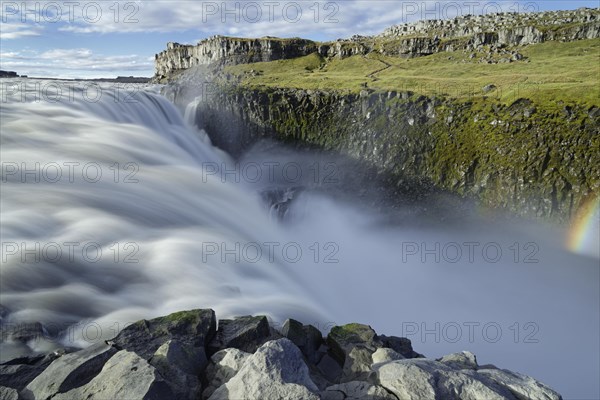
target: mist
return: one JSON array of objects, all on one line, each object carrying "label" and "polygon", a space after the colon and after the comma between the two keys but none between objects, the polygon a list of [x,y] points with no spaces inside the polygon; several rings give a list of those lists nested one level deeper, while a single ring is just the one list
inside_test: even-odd
[{"label": "mist", "polygon": [[570,252],[564,244],[567,232],[563,228],[500,216],[441,192],[423,198],[403,199],[372,181],[359,163],[340,156],[286,148],[270,142],[260,143],[236,160],[211,145],[211,139],[184,119],[181,111],[151,88],[138,91],[133,102],[115,101],[115,91],[105,90],[97,103],[74,99],[50,103],[13,99],[3,104],[1,145],[2,173],[1,217],[2,255],[0,303],[8,309],[2,325],[42,322],[48,338],[23,345],[8,341],[2,343],[2,359],[63,346],[83,347],[112,337],[129,322],[193,308],[213,308],[219,318],[265,313],[276,326],[289,317],[313,324],[326,333],[331,326],[352,322],[370,324],[378,333],[409,337],[416,351],[432,358],[464,349],[477,354],[480,365],[490,363],[535,377],[553,386],[567,398],[598,397],[600,278],[597,258]]}]

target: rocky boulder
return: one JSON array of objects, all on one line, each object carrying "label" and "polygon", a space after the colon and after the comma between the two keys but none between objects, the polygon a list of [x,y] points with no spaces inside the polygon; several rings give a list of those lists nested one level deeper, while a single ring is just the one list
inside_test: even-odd
[{"label": "rocky boulder", "polygon": [[411,358],[418,357],[421,355],[413,351],[411,343],[409,339],[396,337],[378,336],[370,326],[355,323],[333,327],[327,338],[327,343],[330,348],[329,354],[342,368],[340,382],[348,382],[354,380],[370,380],[372,373],[371,366],[373,363],[373,355],[379,348],[388,348],[405,358]]},{"label": "rocky boulder", "polygon": [[271,330],[266,316],[243,316],[233,319],[219,320],[219,327],[215,337],[208,345],[209,353],[212,354],[220,350],[228,348],[236,348],[246,352],[253,353],[257,348],[271,337]]},{"label": "rocky boulder", "polygon": [[133,352],[122,350],[117,353],[107,361],[100,373],[88,383],[64,393],[59,393],[51,399],[56,400],[89,399],[87,400],[126,399],[162,400],[177,398],[169,386],[155,368],[150,365],[147,361]]},{"label": "rocky boulder", "polygon": [[205,353],[204,347],[194,347],[188,344],[180,342],[176,340],[169,340],[160,347],[148,362],[155,367],[160,374],[168,383],[171,389],[178,399],[197,399],[201,390],[201,386],[199,378],[200,374],[204,371],[208,362]]},{"label": "rocky boulder", "polygon": [[225,399],[245,399],[249,400],[260,399],[319,400],[317,393],[318,389],[310,377],[308,368],[303,360],[302,353],[289,339],[284,338],[265,343],[251,356],[247,359],[238,373],[226,383],[217,389],[209,399],[214,400]]},{"label": "rocky boulder", "polygon": [[0,386],[0,399],[3,400],[19,400],[19,397],[18,392],[16,389],[2,386]]},{"label": "rocky boulder", "polygon": [[293,319],[289,319],[284,322],[281,330],[281,334],[292,341],[301,351],[310,363],[316,364],[320,361],[324,354],[319,351],[324,342],[321,332],[318,329],[311,325],[305,325]]},{"label": "rocky boulder", "polygon": [[12,388],[18,391],[22,390],[48,367],[57,357],[57,355],[51,352],[50,354],[19,358],[0,364],[0,386]]},{"label": "rocky boulder", "polygon": [[[494,369],[462,369],[463,365],[452,362],[445,363],[427,359],[407,359],[393,361],[373,366],[377,376],[377,382],[400,399],[415,400],[435,400],[441,398],[451,400],[469,400],[486,399],[509,400],[536,399],[548,399],[557,400],[562,399],[560,395],[534,379],[513,374],[504,377],[505,372]],[[455,359],[457,355],[446,356],[448,360]],[[497,381],[492,378],[496,377]]]},{"label": "rocky boulder", "polygon": [[199,309],[195,310],[184,311],[149,320],[141,320],[123,329],[110,343],[119,350],[123,349],[134,352],[144,359],[149,360],[159,348],[169,340],[176,340],[183,344],[196,348],[204,347],[215,336],[216,330],[216,318],[213,310],[206,310]]},{"label": "rocky boulder", "polygon": [[209,383],[202,395],[203,398],[209,398],[217,388],[226,383],[239,371],[247,359],[252,354],[233,348],[218,351],[211,357],[211,361],[205,372],[205,381]]},{"label": "rocky boulder", "polygon": [[51,398],[59,393],[63,393],[87,383],[102,370],[106,361],[118,351],[104,343],[100,343],[74,353],[63,355],[52,362],[45,370],[29,383],[21,393],[24,399],[38,400]]},{"label": "rocky boulder", "polygon": [[[318,400],[371,399],[390,400],[401,399],[464,400],[487,399],[520,400],[560,400],[560,395],[544,384],[530,377],[491,366],[479,366],[475,355],[465,351],[447,355],[437,360],[426,359],[414,351],[408,339],[378,334],[368,325],[354,324],[334,327],[327,337],[326,345],[318,329],[289,319],[281,329],[282,339],[271,329],[265,316],[238,318],[220,321],[219,331],[215,332],[215,316],[213,310],[191,310],[149,320],[142,320],[128,327],[113,340],[73,352],[65,350],[32,357],[17,358],[0,365],[0,399],[18,400],[123,399],[211,399],[281,399]],[[214,353],[209,362],[206,355],[210,344],[215,350],[222,346],[229,346]]]},{"label": "rocky boulder", "polygon": [[443,357],[437,360],[447,365],[457,369],[471,369],[475,370],[479,367],[477,362],[476,357],[473,353],[466,351],[462,351],[462,352],[450,354]]},{"label": "rocky boulder", "polygon": [[374,385],[361,381],[352,381],[345,383],[331,386],[321,393],[321,400],[361,400],[365,399],[374,400],[398,400],[397,397],[390,393],[380,385]]}]

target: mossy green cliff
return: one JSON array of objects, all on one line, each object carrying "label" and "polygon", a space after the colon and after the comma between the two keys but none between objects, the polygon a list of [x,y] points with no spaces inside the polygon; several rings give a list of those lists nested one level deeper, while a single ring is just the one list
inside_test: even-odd
[{"label": "mossy green cliff", "polygon": [[[196,121],[206,129],[215,143],[235,155],[260,138],[266,137],[338,151],[374,166],[405,194],[418,182],[477,200],[484,206],[508,210],[522,216],[567,223],[587,199],[600,196],[600,42],[599,9],[556,12],[564,17],[551,27],[553,32],[575,29],[580,33],[569,36],[531,36],[528,44],[508,45],[492,40],[469,44],[408,58],[373,50],[351,52],[342,57],[318,50],[307,55],[310,45],[295,39],[284,44],[301,43],[304,50],[290,58],[284,51],[273,61],[245,63],[217,63],[189,68],[171,75],[172,84],[168,90],[183,105],[200,95]],[[549,16],[543,13],[487,18],[494,24],[513,19],[521,25],[501,29],[524,29]],[[384,44],[394,40],[409,40],[401,27],[377,37],[352,39],[347,42],[358,46],[371,41]],[[428,40],[454,40],[452,30],[465,22],[447,24],[433,21],[434,29],[450,29],[448,35],[437,38],[416,32]],[[573,28],[573,18],[581,19]],[[416,24],[416,29],[430,29]]]},{"label": "mossy green cliff", "polygon": [[[370,92],[365,90],[358,94],[343,94],[325,91],[263,88],[223,87],[221,91],[215,92],[198,107],[200,125],[209,132],[217,144],[235,153],[262,137],[272,137],[289,142],[300,142],[336,150],[373,164],[382,172],[391,173],[400,187],[415,181],[426,180],[439,187],[461,195],[477,198],[484,205],[513,211],[520,215],[567,222],[585,200],[600,193],[600,109],[594,106],[554,105],[538,105],[526,99],[519,99],[508,106],[493,100],[476,99],[464,101],[419,95],[409,92]],[[216,137],[226,130],[228,136]]]}]

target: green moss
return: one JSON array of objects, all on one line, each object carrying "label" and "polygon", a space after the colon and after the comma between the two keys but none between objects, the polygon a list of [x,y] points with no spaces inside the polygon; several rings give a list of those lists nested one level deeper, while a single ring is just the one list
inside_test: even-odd
[{"label": "green moss", "polygon": [[196,312],[188,311],[182,311],[173,313],[163,317],[157,318],[163,322],[178,323],[188,324],[196,321],[198,316]]},{"label": "green moss", "polygon": [[348,340],[354,338],[366,340],[371,336],[372,336],[373,332],[371,328],[365,325],[356,323],[352,323],[341,326],[336,326],[331,329],[330,335],[339,338],[343,340]]},{"label": "green moss", "polygon": [[[241,81],[242,85],[248,87],[295,88],[328,90],[357,93],[364,89],[365,83],[371,89],[378,91],[411,91],[428,96],[439,95],[458,100],[469,101],[487,96],[494,98],[507,105],[522,97],[531,99],[540,104],[562,101],[570,104],[599,105],[600,87],[597,80],[600,73],[600,38],[564,43],[553,41],[517,49],[527,60],[504,64],[481,64],[469,59],[469,53],[461,51],[437,53],[430,56],[408,59],[380,55],[375,52],[365,56],[358,55],[342,59],[336,58],[327,60],[315,53],[305,57],[264,63],[248,64],[227,67],[226,71]],[[373,45],[387,48],[399,45],[396,39]],[[495,92],[486,94],[481,89],[490,82],[498,88]],[[263,71],[261,75],[249,74],[250,70]],[[460,42],[460,37],[449,40]]]},{"label": "green moss", "polygon": [[[521,50],[532,62],[501,65],[475,65],[469,70],[461,63],[458,68],[447,60],[447,53],[408,61],[374,54],[327,61],[314,54],[309,58],[262,64],[260,68],[277,77],[291,87],[302,87],[302,91],[267,83],[267,77],[250,77],[242,86],[234,89],[231,98],[244,94],[252,105],[255,122],[275,132],[279,139],[348,152],[393,176],[399,186],[410,180],[425,180],[442,189],[478,199],[482,204],[514,211],[521,215],[563,222],[567,221],[588,196],[600,194],[600,120],[587,114],[599,102],[598,83],[600,48],[600,40],[585,40],[571,43],[548,43],[526,47]],[[452,83],[479,88],[494,83],[500,90],[484,95],[480,92],[468,96],[447,88],[411,85],[421,80],[425,82]],[[329,86],[311,95],[307,92],[318,75],[330,77]],[[370,95],[359,96],[364,80],[369,82]],[[424,111],[433,105],[435,118],[423,117]],[[286,72],[287,67],[296,68],[294,77]],[[350,334],[350,330],[338,327],[339,334]],[[238,66],[233,69],[241,74],[247,66]],[[303,68],[319,65],[311,74]],[[417,118],[409,124],[409,116]],[[405,96],[410,89],[414,95]]]}]

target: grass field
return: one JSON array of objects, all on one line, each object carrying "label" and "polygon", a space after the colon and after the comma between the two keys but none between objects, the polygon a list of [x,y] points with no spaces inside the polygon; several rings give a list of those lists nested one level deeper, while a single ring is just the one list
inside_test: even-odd
[{"label": "grass field", "polygon": [[[452,98],[468,100],[485,96],[498,99],[502,103],[509,104],[519,98],[528,98],[537,103],[560,102],[590,105],[600,105],[600,38],[565,43],[550,42],[519,48],[519,52],[525,56],[525,60],[511,63],[497,64],[484,64],[468,59],[469,54],[462,51],[441,53],[412,59],[385,56],[374,53],[364,56],[354,56],[344,59],[327,60],[315,54],[295,59],[231,66],[225,71],[234,76],[243,86],[335,90],[345,92],[358,92],[366,88],[378,91],[410,91],[426,95],[442,95]],[[481,88],[492,83],[497,89],[484,94]]]}]

